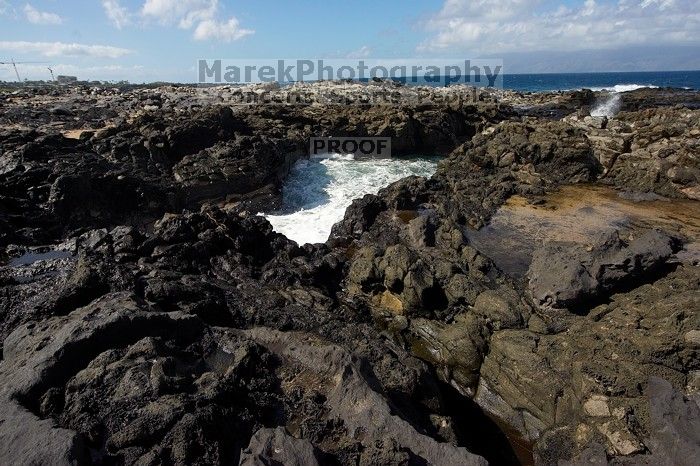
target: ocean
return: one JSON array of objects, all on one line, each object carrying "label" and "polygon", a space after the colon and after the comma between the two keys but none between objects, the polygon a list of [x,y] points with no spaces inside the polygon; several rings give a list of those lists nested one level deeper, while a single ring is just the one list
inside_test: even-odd
[{"label": "ocean", "polygon": [[539,74],[520,74],[504,75],[503,88],[525,92],[534,92],[568,90],[588,88],[594,90],[614,90],[620,92],[641,87],[668,87],[700,90],[700,71],[673,71],[671,72],[630,72]]},{"label": "ocean", "polygon": [[[608,90],[622,92],[644,87],[668,87],[700,90],[700,71],[669,71],[665,72],[628,72],[572,73],[524,74],[506,74],[503,78],[503,88],[523,92],[537,92],[574,90],[587,88],[595,91]],[[415,85],[443,86],[443,83],[434,83],[421,80]]]},{"label": "ocean", "polygon": [[[421,157],[406,159],[355,160],[353,156],[335,155],[326,155],[298,161],[292,169],[284,184],[283,193],[283,209],[276,212],[260,213],[269,220],[275,230],[300,244],[324,242],[328,239],[332,226],[343,218],[346,209],[354,199],[370,193],[374,193],[393,182],[410,175],[429,176],[436,170],[438,157]],[[504,76],[504,87],[523,92],[533,92],[571,90],[586,88],[594,90],[612,90],[610,97],[591,110],[591,114],[613,116],[619,108],[621,92],[646,87],[670,87],[695,89],[700,90],[700,71],[686,72],[602,73],[568,74],[521,74]],[[418,84],[436,86],[440,84],[423,82]]]},{"label": "ocean", "polygon": [[283,201],[284,207],[281,211],[264,214],[276,232],[281,233],[300,244],[326,242],[331,232],[332,226],[343,218],[346,209],[354,199],[360,198],[367,194],[375,194],[388,185],[403,178],[414,175],[428,177],[432,175],[437,167],[438,157],[418,157],[410,159],[370,159],[358,161],[351,155],[328,154],[324,156],[313,156],[309,159],[300,160],[295,164],[285,182],[283,190]]}]

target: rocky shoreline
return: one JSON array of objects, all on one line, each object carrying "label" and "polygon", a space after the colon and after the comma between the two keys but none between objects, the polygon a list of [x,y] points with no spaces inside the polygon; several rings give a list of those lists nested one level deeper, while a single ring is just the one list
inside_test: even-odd
[{"label": "rocky shoreline", "polygon": [[[469,88],[406,88],[385,83],[319,83],[282,87],[270,86],[197,88],[188,86],[23,88],[0,90],[0,341],[0,464],[437,464],[693,464],[700,453],[700,241],[694,221],[700,218],[700,92],[668,89],[642,89],[617,95],[587,91],[527,94],[504,91],[478,92]],[[330,136],[391,136],[394,155],[433,154],[444,156],[432,178],[409,177],[352,203],[326,243],[301,246],[276,233],[258,213],[280,205],[282,184],[293,163],[307,154],[309,137]],[[473,239],[515,197],[535,208],[563,216],[553,202],[560,188],[574,185],[612,190],[641,205],[653,199],[688,206],[676,222],[689,228],[610,222],[598,234],[574,238],[548,236],[547,223],[534,237],[520,274],[503,267]],[[317,102],[309,105],[231,105],[244,92],[286,101],[311,94]],[[593,108],[614,96],[621,111],[610,117],[589,116]],[[360,95],[373,97],[375,104],[346,103]],[[499,250],[497,234],[489,246]]]}]

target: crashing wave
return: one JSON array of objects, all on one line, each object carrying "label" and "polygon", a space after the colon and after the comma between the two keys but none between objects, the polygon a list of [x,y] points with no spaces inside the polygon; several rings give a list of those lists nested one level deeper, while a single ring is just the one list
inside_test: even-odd
[{"label": "crashing wave", "polygon": [[285,182],[283,190],[283,211],[264,214],[275,230],[300,244],[325,242],[329,236],[333,225],[342,219],[348,206],[355,200],[367,194],[375,194],[383,188],[398,180],[412,175],[431,176],[437,168],[437,158],[399,159],[377,159],[355,160],[352,155],[329,154],[298,161],[292,169]]},{"label": "crashing wave", "polygon": [[608,92],[610,93],[604,101],[600,102],[591,110],[590,115],[596,117],[614,117],[620,110],[622,103],[621,93],[623,93],[645,88],[657,88],[659,86],[634,84],[618,84],[611,87],[597,88],[592,88],[593,91]]},{"label": "crashing wave", "polygon": [[611,94],[603,101],[599,103],[591,110],[590,115],[594,117],[607,117],[609,118],[615,116],[620,110],[622,103],[622,99],[620,93],[615,92]]},{"label": "crashing wave", "polygon": [[652,85],[630,84],[616,84],[616,85],[604,87],[593,87],[589,89],[597,92],[602,91],[614,92],[619,93],[628,92],[640,89],[649,88],[654,89],[659,87]]}]

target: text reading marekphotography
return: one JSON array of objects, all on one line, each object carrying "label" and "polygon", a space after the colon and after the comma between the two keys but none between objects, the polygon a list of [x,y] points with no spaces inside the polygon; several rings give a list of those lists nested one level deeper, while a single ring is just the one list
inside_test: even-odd
[{"label": "text reading marekphotography", "polygon": [[503,88],[503,61],[499,59],[423,59],[391,59],[361,59],[357,60],[335,59],[199,59],[197,65],[197,82],[201,84],[226,84],[287,83],[321,81],[350,80],[366,81],[374,79],[389,79],[411,84],[447,85],[458,84],[466,84],[480,87]]}]

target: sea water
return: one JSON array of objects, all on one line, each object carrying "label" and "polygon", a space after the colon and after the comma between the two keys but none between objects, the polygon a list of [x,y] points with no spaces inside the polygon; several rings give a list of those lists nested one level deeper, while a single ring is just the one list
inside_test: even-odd
[{"label": "sea water", "polygon": [[322,156],[316,156],[296,162],[286,180],[283,189],[283,210],[264,214],[275,230],[300,244],[325,242],[329,236],[333,225],[342,219],[347,208],[354,200],[369,194],[376,194],[383,188],[401,179],[412,175],[429,177],[436,171],[438,157],[426,157],[375,159],[356,159],[351,155],[330,154]]},{"label": "sea water", "polygon": [[[675,88],[700,90],[700,71],[656,71],[652,72],[607,72],[585,73],[552,73],[530,74],[503,74],[503,89],[524,92],[545,92],[590,89],[594,91],[606,91],[624,92],[646,87]],[[397,81],[406,83],[408,85],[433,86],[440,87],[444,86],[444,79],[441,78],[435,82],[418,78],[417,82],[398,78]]]},{"label": "sea water", "polygon": [[[438,158],[355,160],[352,156],[326,155],[297,162],[285,182],[283,193],[283,207],[281,211],[263,214],[270,222],[276,231],[301,244],[325,242],[328,238],[333,225],[342,219],[346,209],[354,199],[360,198],[367,194],[375,194],[381,189],[402,178],[413,175],[428,177],[434,173]],[[622,93],[642,88],[670,87],[692,89],[700,89],[700,71],[675,71],[667,72],[534,74],[504,75],[504,88],[526,92],[560,91],[580,89],[591,89],[595,91],[607,91],[608,95],[591,110],[593,116],[614,116],[620,108]],[[431,85],[422,81],[420,85]]]},{"label": "sea water", "polygon": [[591,73],[560,73],[538,74],[522,74],[504,75],[503,86],[507,89],[530,92],[553,91],[561,91],[581,89],[590,89],[596,91],[605,90],[619,92],[629,91],[644,87],[668,87],[700,90],[700,71],[666,71],[662,72],[613,72]]}]

